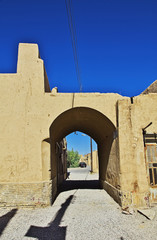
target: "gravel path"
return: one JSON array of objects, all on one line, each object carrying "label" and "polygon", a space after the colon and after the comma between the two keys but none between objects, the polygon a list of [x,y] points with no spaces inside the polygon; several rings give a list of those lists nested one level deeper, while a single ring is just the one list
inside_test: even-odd
[{"label": "gravel path", "polygon": [[144,240],[157,239],[157,208],[153,208],[156,213],[156,217],[151,221],[138,213],[131,215],[126,215],[121,213],[121,209],[117,203],[103,190],[98,188],[97,174],[90,174],[88,169],[70,169],[70,175],[68,181],[65,182],[64,189],[62,188],[60,193],[53,205],[53,206],[41,209],[18,209],[20,210],[12,209],[0,209],[0,239],[5,240],[37,239],[42,240],[88,240]]}]

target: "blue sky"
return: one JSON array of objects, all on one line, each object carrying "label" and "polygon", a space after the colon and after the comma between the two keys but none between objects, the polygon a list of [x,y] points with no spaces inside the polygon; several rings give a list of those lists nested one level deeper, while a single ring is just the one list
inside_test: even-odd
[{"label": "blue sky", "polygon": [[[72,149],[76,151],[76,150],[80,153],[78,154],[83,154],[83,155],[91,152],[90,139],[91,138],[87,135],[81,132],[74,132],[76,133],[72,133],[66,137],[68,146],[68,150],[72,150]],[[97,150],[97,145],[95,141],[93,139],[92,141],[92,147],[93,151],[96,150]]]},{"label": "blue sky", "polygon": [[[151,84],[157,77],[157,0],[72,0],[73,12],[73,16],[75,20],[77,37],[77,45],[83,92],[116,92],[122,95],[129,96],[134,96],[139,94]],[[11,73],[16,72],[18,42],[38,43],[41,57],[44,61],[51,88],[57,86],[60,92],[79,92],[79,86],[77,81],[68,22],[65,4],[65,0],[13,0],[0,0],[0,73]]]}]

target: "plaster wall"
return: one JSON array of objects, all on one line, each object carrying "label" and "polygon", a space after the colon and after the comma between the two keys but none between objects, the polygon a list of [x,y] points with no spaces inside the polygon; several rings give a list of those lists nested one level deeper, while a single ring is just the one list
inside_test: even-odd
[{"label": "plaster wall", "polygon": [[[20,44],[19,49],[17,70],[17,74],[0,74],[0,109],[1,113],[0,120],[0,184],[1,188],[0,195],[0,202],[6,205],[11,205],[11,200],[7,201],[9,195],[17,196],[14,200],[15,204],[49,205],[57,191],[57,159],[55,155],[56,143],[68,134],[75,130],[83,131],[91,136],[98,143],[99,165],[99,174],[103,186],[111,195],[115,195],[115,199],[122,205],[146,206],[148,203],[149,193],[149,189],[144,156],[144,150],[142,129],[151,122],[154,123],[148,128],[149,132],[156,132],[157,126],[157,118],[156,109],[157,93],[134,97],[132,104],[129,98],[120,96],[119,94],[108,93],[104,94],[96,93],[59,93],[54,89],[50,90],[46,73],[43,62],[39,56],[38,46],[35,44]],[[32,191],[32,195],[28,194],[33,185],[37,189]],[[26,186],[23,191],[19,190],[24,183]],[[9,189],[14,189],[14,194]],[[57,128],[50,128],[55,125]],[[21,199],[19,203],[17,199]]]},{"label": "plaster wall", "polygon": [[[117,100],[122,98],[120,95],[116,94],[84,93],[59,93],[54,90],[50,91],[48,82],[43,62],[39,57],[38,45],[34,44],[19,44],[19,48],[17,70],[17,74],[0,74],[0,93],[1,97],[0,106],[1,113],[0,122],[0,129],[1,133],[0,140],[1,149],[0,154],[0,180],[1,184],[14,184],[31,183],[52,182],[56,182],[56,170],[55,165],[53,169],[51,165],[50,153],[48,153],[49,143],[44,140],[50,138],[50,126],[59,115],[70,109],[78,107],[87,107],[93,109],[95,109],[106,116],[116,125],[116,104]],[[110,107],[108,107],[108,102],[110,102]]]},{"label": "plaster wall", "polygon": [[107,167],[106,175],[105,179],[106,181],[117,189],[120,189],[120,178],[119,171],[120,173],[119,160],[119,153],[118,149],[119,150],[118,140],[119,139],[115,138],[112,144],[110,152],[109,159]]},{"label": "plaster wall", "polygon": [[121,190],[126,193],[123,200],[126,205],[129,198],[133,205],[142,206],[147,206],[150,204],[148,200],[150,195],[148,181],[148,177],[146,171],[146,166],[145,162],[144,149],[143,134],[142,129],[146,127],[152,121],[152,125],[146,130],[151,133],[156,132],[157,126],[156,104],[157,98],[157,94],[150,94],[148,95],[141,95],[134,98],[132,105],[130,99],[123,99],[118,102],[119,116],[119,124],[118,128],[119,140],[120,165],[121,185]]}]

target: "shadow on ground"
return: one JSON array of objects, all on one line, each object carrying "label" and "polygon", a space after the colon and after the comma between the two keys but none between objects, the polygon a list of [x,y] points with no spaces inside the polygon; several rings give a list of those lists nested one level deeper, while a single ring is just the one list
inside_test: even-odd
[{"label": "shadow on ground", "polygon": [[65,180],[61,186],[60,186],[58,190],[59,190],[59,193],[66,191],[78,189],[100,189],[100,185],[99,180],[66,180],[66,182]]},{"label": "shadow on ground", "polygon": [[11,211],[4,215],[0,217],[0,235],[1,237],[2,233],[8,224],[11,219],[13,218],[17,211],[17,209],[12,209]]},{"label": "shadow on ground", "polygon": [[28,231],[28,232],[24,235],[28,237],[36,238],[39,240],[65,240],[66,236],[66,225],[65,227],[61,227],[59,226],[62,218],[63,218],[64,215],[66,210],[71,202],[73,198],[73,195],[71,195],[61,206],[60,210],[57,213],[54,220],[50,222],[48,226],[46,227],[31,226]]},{"label": "shadow on ground", "polygon": [[[30,227],[25,236],[35,238],[39,240],[65,240],[66,238],[66,232],[67,226],[61,227],[63,226],[59,226],[64,215],[66,210],[70,204],[74,196],[75,195],[70,195],[64,203],[62,204],[60,209],[57,213],[54,220],[53,220],[49,223],[47,227],[31,226]],[[100,189],[100,187],[99,180],[71,180],[67,179],[69,180],[64,181],[60,187],[58,189],[58,194],[62,193],[61,192],[78,189]]]}]

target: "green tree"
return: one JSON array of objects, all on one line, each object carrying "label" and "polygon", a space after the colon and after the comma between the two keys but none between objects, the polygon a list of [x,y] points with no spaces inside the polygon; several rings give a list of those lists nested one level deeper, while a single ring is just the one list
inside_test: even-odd
[{"label": "green tree", "polygon": [[74,168],[79,166],[80,155],[79,155],[78,151],[74,151],[73,148],[70,152],[68,149],[67,154],[67,167],[71,167]]}]

